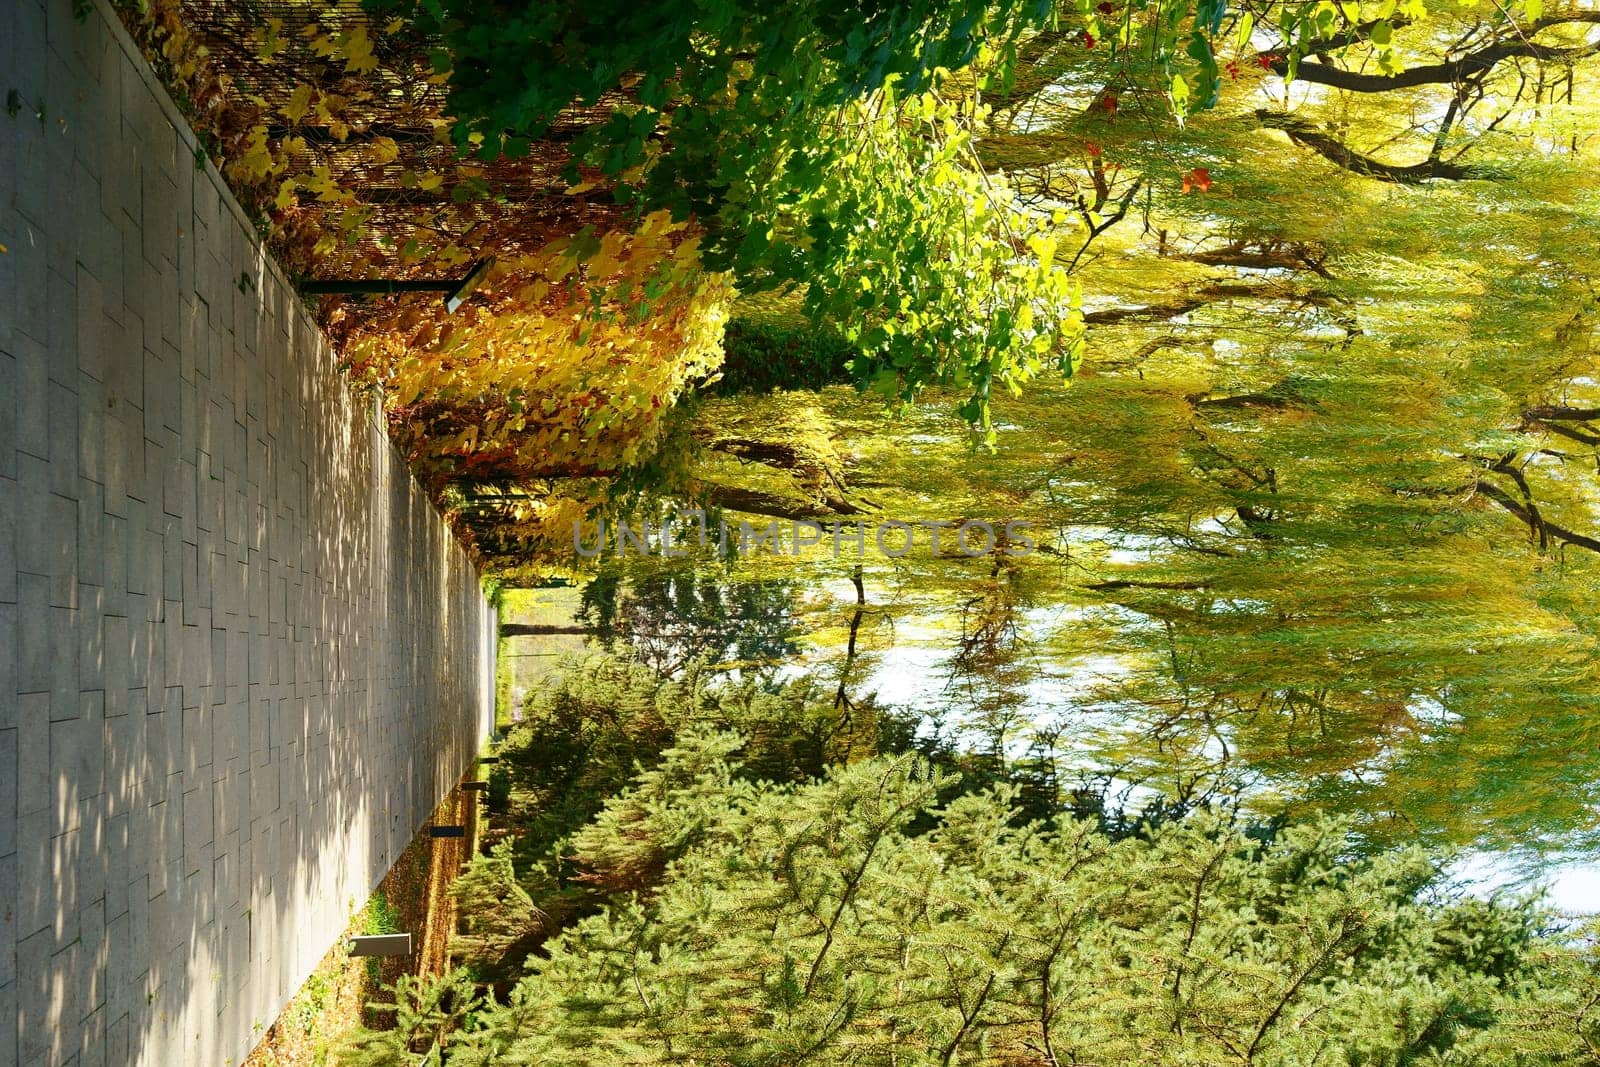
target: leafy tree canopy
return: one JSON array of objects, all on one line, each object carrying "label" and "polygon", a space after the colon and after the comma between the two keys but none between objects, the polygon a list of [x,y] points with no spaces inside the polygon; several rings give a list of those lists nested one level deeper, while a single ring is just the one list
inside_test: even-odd
[{"label": "leafy tree canopy", "polygon": [[[503,1000],[471,1000],[448,1033],[423,993],[411,1007],[412,1027],[364,1037],[364,1063],[412,1062],[422,1049],[447,1050],[450,1063],[849,1063],[1112,1064],[1581,1063],[1594,1036],[1592,967],[1581,946],[1540,937],[1541,914],[1528,902],[1486,903],[1452,896],[1429,857],[1414,849],[1359,856],[1338,822],[1318,821],[1266,834],[1213,815],[1114,841],[1084,822],[1022,825],[1006,790],[949,795],[951,782],[912,757],[870,759],[798,788],[737,780],[738,736],[695,727],[610,802],[576,838],[578,850],[613,872],[654,855],[656,884],[566,929]],[[1551,1006],[1591,1002],[1570,1015]]]}]

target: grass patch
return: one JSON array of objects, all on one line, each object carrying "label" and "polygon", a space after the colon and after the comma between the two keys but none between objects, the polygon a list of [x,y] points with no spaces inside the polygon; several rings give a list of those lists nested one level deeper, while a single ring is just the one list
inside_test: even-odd
[{"label": "grass patch", "polygon": [[[380,888],[374,892],[363,911],[362,920],[362,932],[366,935],[383,935],[401,932],[401,920],[398,910],[392,905],[384,891]],[[368,955],[364,960],[370,985],[377,986],[380,981],[380,959]]]}]

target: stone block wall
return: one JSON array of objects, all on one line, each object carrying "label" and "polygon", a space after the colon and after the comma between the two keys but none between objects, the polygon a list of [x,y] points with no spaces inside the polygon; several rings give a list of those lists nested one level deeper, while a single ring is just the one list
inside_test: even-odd
[{"label": "stone block wall", "polygon": [[210,164],[195,165],[194,137],[112,14],[99,4],[75,19],[72,0],[5,0],[0,5],[0,97],[15,91],[19,112],[0,116],[0,441],[0,1063],[222,1065],[240,1062],[448,788],[463,775],[492,720],[494,620],[473,568],[388,442],[374,404],[350,394],[323,337]]}]

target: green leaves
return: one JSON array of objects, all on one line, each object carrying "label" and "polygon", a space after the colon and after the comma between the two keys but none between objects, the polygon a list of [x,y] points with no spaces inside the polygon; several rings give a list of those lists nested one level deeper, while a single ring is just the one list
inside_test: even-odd
[{"label": "green leaves", "polygon": [[1227,0],[1198,0],[1195,10],[1194,21],[1196,34],[1206,37],[1213,37],[1219,32],[1227,12]]},{"label": "green leaves", "polygon": [[[887,6],[853,0],[812,0],[787,6],[723,1],[640,6],[616,0],[530,4],[491,29],[462,1],[370,0],[375,7],[408,9],[422,31],[442,34],[454,58],[449,83],[457,143],[503,152],[544,133],[561,109],[616,89],[625,70],[642,74],[636,98],[578,137],[570,170],[575,184],[580,160],[618,179],[617,198],[638,212],[665,209],[680,221],[698,219],[708,230],[700,252],[708,269],[729,272],[744,292],[799,289],[809,316],[857,345],[855,365],[862,382],[892,380],[895,399],[909,401],[930,383],[973,389],[983,427],[990,383],[1013,387],[1037,371],[1037,354],[1071,342],[1071,290],[1057,270],[1021,260],[1031,237],[1049,226],[1017,212],[1003,178],[980,173],[969,134],[982,121],[974,100],[943,95],[948,71],[968,65],[980,53],[1007,55],[1022,30],[1048,20],[1052,6],[1043,0],[924,0]],[[579,233],[570,252],[580,263],[594,254],[593,233]],[[1223,18],[1224,0],[1209,0],[1212,20]]]},{"label": "green leaves", "polygon": [[1182,74],[1174,74],[1170,85],[1169,96],[1175,115],[1181,120],[1188,112],[1188,104],[1190,97],[1190,91],[1186,80]]},{"label": "green leaves", "polygon": [[1191,37],[1186,48],[1186,54],[1195,60],[1198,68],[1197,79],[1201,92],[1195,107],[1196,110],[1207,110],[1215,106],[1219,97],[1221,88],[1221,78],[1211,44],[1207,37],[1197,30]]},{"label": "green leaves", "polygon": [[[720,744],[697,734],[584,832],[612,838],[624,852],[654,838],[657,821],[690,817],[700,826],[651,890],[579,922],[551,942],[505,1003],[490,1006],[451,1048],[451,1063],[794,1063],[1006,1064],[1035,1047],[1071,1050],[1076,1060],[1121,1066],[1234,1062],[1246,1048],[1256,1063],[1399,1063],[1422,1048],[1467,1056],[1509,1042],[1573,1042],[1534,1014],[1541,998],[1574,1004],[1593,978],[1582,973],[1583,951],[1531,936],[1539,915],[1529,904],[1450,903],[1431,857],[1410,849],[1354,854],[1346,826],[1334,820],[1253,829],[1204,812],[1116,842],[1070,818],[1052,830],[1023,821],[1012,789],[958,792],[958,782],[913,758],[878,758],[839,768],[802,787],[742,786],[716,770]],[[1561,979],[1530,982],[1534,960]],[[639,798],[677,775],[652,805]],[[709,773],[681,777],[698,759]]]},{"label": "green leaves", "polygon": [[709,260],[739,278],[747,291],[794,289],[815,327],[835,332],[856,350],[851,364],[859,381],[904,402],[932,383],[971,390],[970,422],[987,431],[987,397],[994,381],[1011,389],[1039,370],[1038,354],[1066,345],[1077,328],[1071,313],[1074,288],[1053,261],[1057,224],[1047,217],[1017,210],[1013,193],[999,175],[985,175],[972,166],[971,133],[983,114],[974,100],[932,92],[904,94],[893,80],[871,99],[842,108],[818,107],[791,117],[794,129],[776,133],[767,124],[747,131],[754,158],[770,161],[753,172],[731,174]]}]

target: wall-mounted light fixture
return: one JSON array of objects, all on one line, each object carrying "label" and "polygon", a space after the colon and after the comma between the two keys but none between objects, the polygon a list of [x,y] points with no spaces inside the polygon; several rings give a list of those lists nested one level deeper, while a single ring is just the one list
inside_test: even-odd
[{"label": "wall-mounted light fixture", "polygon": [[315,279],[303,281],[298,290],[306,295],[355,294],[387,294],[411,292],[439,292],[447,294],[445,304],[448,313],[453,313],[467,300],[482,282],[494,264],[493,256],[476,261],[465,275],[458,279]]},{"label": "wall-mounted light fixture", "polygon": [[361,935],[351,937],[347,944],[347,953],[352,956],[368,956],[385,957],[408,956],[413,955],[413,937],[410,932],[394,934],[378,935]]}]

